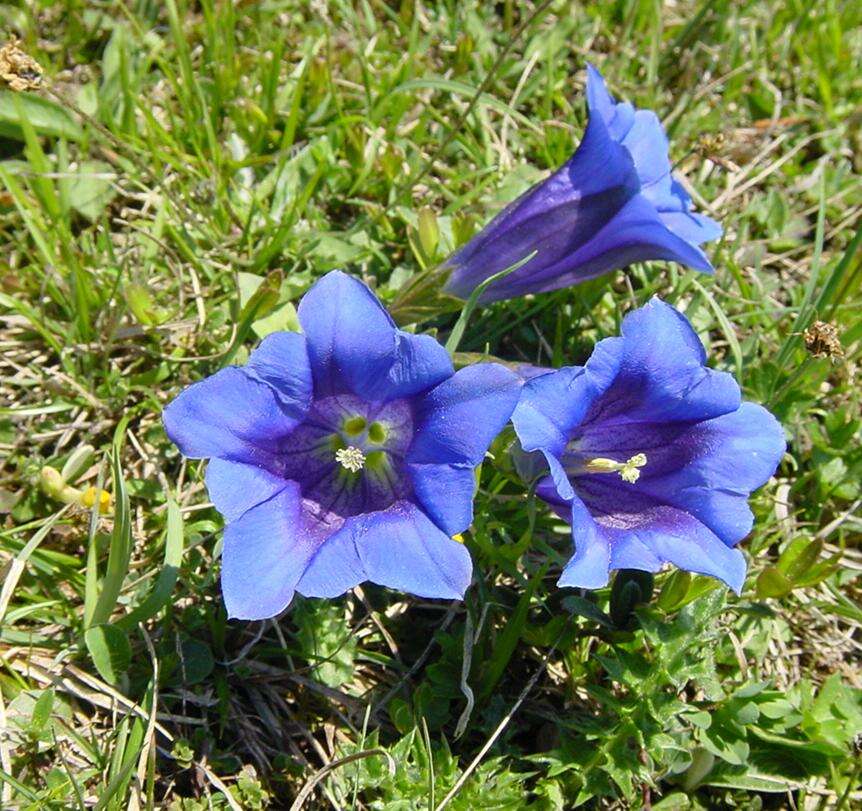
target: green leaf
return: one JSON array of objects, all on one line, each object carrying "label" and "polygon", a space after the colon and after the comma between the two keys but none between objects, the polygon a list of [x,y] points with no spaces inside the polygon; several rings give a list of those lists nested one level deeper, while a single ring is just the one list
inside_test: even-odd
[{"label": "green leaf", "polygon": [[684,600],[689,590],[692,580],[692,576],[689,572],[682,570],[674,570],[664,583],[657,599],[656,604],[662,610],[669,613],[676,610],[684,604]]},{"label": "green leaf", "polygon": [[97,670],[103,679],[110,684],[117,684],[120,677],[128,668],[131,658],[131,649],[127,634],[116,626],[101,624],[89,628],[84,635],[85,643]]},{"label": "green leaf", "polygon": [[473,311],[478,304],[478,300],[482,293],[493,283],[505,277],[530,261],[538,253],[534,249],[532,253],[496,274],[494,274],[483,281],[475,288],[464,305],[445,345],[448,352],[453,355],[456,351]]},{"label": "green leaf", "polygon": [[117,622],[117,626],[126,629],[130,629],[152,617],[170,600],[178,575],[183,552],[184,526],[182,515],[176,501],[169,496],[167,503],[167,523],[164,559],[158,579],[151,592],[141,604]]},{"label": "green leaf", "polygon": [[44,729],[50,719],[54,703],[55,694],[53,689],[45,689],[41,694],[34,704],[29,726],[29,733],[35,737],[38,737]]},{"label": "green leaf", "polygon": [[144,326],[155,326],[165,321],[167,317],[166,313],[156,306],[154,299],[150,290],[143,285],[133,282],[124,285],[123,292],[126,303],[135,319]]},{"label": "green leaf", "polygon": [[83,130],[66,109],[54,102],[36,95],[0,90],[0,136],[23,141],[24,137],[19,110],[37,134],[80,141],[84,138]]},{"label": "green leaf", "polygon": [[167,658],[171,665],[171,671],[165,680],[170,686],[191,686],[205,681],[212,671],[215,665],[215,659],[209,646],[203,641],[189,637],[183,637],[179,643],[178,650],[174,649]]},{"label": "green leaf", "polygon": [[297,639],[303,654],[312,666],[315,679],[331,687],[339,687],[351,679],[353,672],[357,640],[345,615],[345,609],[343,604],[312,600],[305,600],[296,604],[291,616],[298,626]]},{"label": "green leaf", "polygon": [[726,788],[757,792],[772,793],[785,793],[799,787],[799,783],[788,780],[784,778],[744,771],[740,773],[735,773],[728,769],[724,769],[716,772],[716,776],[706,781],[704,785],[720,788]]},{"label": "green leaf", "polygon": [[113,528],[110,539],[107,567],[104,577],[99,584],[97,554],[95,534],[91,539],[86,574],[85,625],[89,627],[106,623],[115,606],[128,570],[132,546],[129,495],[124,481],[120,459],[120,451],[125,429],[125,419],[117,428],[112,448],[112,475],[115,506]]},{"label": "green leaf", "polygon": [[424,206],[418,213],[418,231],[420,244],[425,257],[429,260],[429,263],[433,263],[439,242],[439,229],[436,216],[433,210]]},{"label": "green leaf", "polygon": [[801,536],[793,540],[789,546],[782,552],[777,563],[776,567],[791,583],[795,583],[807,573],[820,557],[823,547],[823,541],[819,539],[810,540]]},{"label": "green leaf", "polygon": [[[254,321],[252,325],[252,329],[258,337],[263,338],[276,331],[300,331],[300,326],[295,308],[290,299],[293,293],[289,280],[285,279],[281,285],[276,306],[270,313]],[[264,277],[254,274],[239,271],[237,275],[240,294],[240,302],[243,307],[264,281]]]},{"label": "green leaf", "polygon": [[489,697],[503,674],[513,654],[527,622],[530,605],[534,593],[541,582],[548,568],[545,563],[530,580],[518,601],[517,606],[507,621],[502,633],[498,637],[492,653],[484,669],[481,688],[478,694],[478,701],[484,701]]},{"label": "green leaf", "polygon": [[86,218],[92,222],[96,221],[117,194],[111,181],[115,174],[111,165],[100,161],[89,160],[81,162],[74,178],[64,180],[68,193],[68,200],[71,206]]},{"label": "green leaf", "polygon": [[788,595],[794,586],[779,569],[771,565],[765,568],[757,578],[755,591],[758,598],[762,599],[767,598],[780,598]]}]

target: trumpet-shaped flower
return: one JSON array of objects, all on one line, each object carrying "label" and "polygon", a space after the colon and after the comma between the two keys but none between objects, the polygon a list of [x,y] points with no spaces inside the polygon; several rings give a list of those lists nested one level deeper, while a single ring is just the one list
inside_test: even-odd
[{"label": "trumpet-shaped flower", "polygon": [[466,547],[451,538],[471,524],[476,467],[516,405],[520,384],[515,375],[496,364],[477,364],[455,372],[446,350],[430,337],[400,332],[367,286],[340,272],[331,272],[315,284],[299,304],[298,313],[303,333],[276,333],[265,338],[244,367],[228,367],[184,390],[163,412],[167,433],[187,457],[211,459],[205,476],[210,497],[226,520],[222,566],[222,587],[229,616],[256,620],[276,615],[288,605],[295,591],[307,596],[332,597],[366,580],[426,597],[460,598],[469,584],[472,566]]},{"label": "trumpet-shaped flower", "polygon": [[588,65],[587,90],[589,121],[581,144],[566,164],[522,195],[447,261],[451,271],[444,290],[464,299],[482,282],[536,252],[535,256],[519,268],[488,286],[479,299],[483,303],[570,286],[632,263],[649,260],[670,260],[708,273],[713,266],[698,245],[720,237],[721,227],[708,217],[692,212],[689,196],[671,174],[667,136],[653,111],[636,109],[628,102],[615,102],[597,69]]},{"label": "trumpet-shaped flower", "polygon": [[741,401],[740,389],[731,375],[705,367],[705,350],[686,319],[675,309],[655,299],[623,320],[621,337],[601,340],[584,367],[570,367],[532,378],[525,384],[512,420],[524,451],[542,451],[549,470],[537,485],[537,494],[571,525],[575,550],[559,580],[561,586],[597,588],[607,583],[610,569],[634,569],[656,572],[666,561],[686,570],[719,578],[739,593],[745,580],[746,561],[735,545],[751,531],[753,518],[746,499],[771,477],[785,450],[783,431],[772,415],[759,405]]}]

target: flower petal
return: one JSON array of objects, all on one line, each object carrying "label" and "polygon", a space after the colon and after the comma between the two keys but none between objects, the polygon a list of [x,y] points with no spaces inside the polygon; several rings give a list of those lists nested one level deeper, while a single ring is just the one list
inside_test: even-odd
[{"label": "flower petal", "polygon": [[320,541],[306,524],[302,513],[299,486],[293,482],[287,482],[285,488],[269,499],[246,511],[237,520],[229,522],[225,528],[222,561],[222,587],[228,617],[242,619],[262,619],[275,616],[288,606],[293,596],[296,585]]},{"label": "flower petal", "polygon": [[610,547],[604,534],[598,531],[595,521],[582,501],[576,495],[571,501],[571,516],[572,534],[575,550],[573,555],[564,568],[557,585],[563,587],[575,587],[593,589],[602,587],[608,583],[611,556]]},{"label": "flower petal", "polygon": [[613,138],[617,141],[622,141],[634,125],[635,108],[629,102],[617,102],[607,89],[603,76],[593,64],[587,63],[587,82],[586,89],[588,110],[591,118],[597,118],[601,120]]},{"label": "flower petal", "polygon": [[567,367],[532,378],[525,383],[512,416],[512,421],[522,447],[526,451],[544,450],[559,455],[564,449],[571,433],[583,419],[595,396],[595,392],[589,383],[583,367]]},{"label": "flower petal", "polygon": [[469,527],[473,519],[473,505],[476,487],[475,467],[469,465],[417,464],[408,464],[407,469],[412,482],[416,497],[426,513],[447,535],[451,536],[461,532]]},{"label": "flower petal", "polygon": [[734,411],[740,406],[741,397],[738,385],[730,374],[706,368],[703,346],[685,317],[672,307],[655,298],[645,306],[628,314],[622,322],[622,339],[606,339],[598,344],[585,368],[604,381],[616,370],[613,382],[598,399],[584,421],[597,426],[608,425],[611,420],[661,422],[704,420]]},{"label": "flower petal", "polygon": [[492,441],[507,423],[517,402],[521,383],[515,374],[499,365],[486,363],[466,366],[423,396],[416,404],[415,435],[407,454],[407,461],[420,464],[460,464],[474,467],[480,463]]},{"label": "flower petal", "polygon": [[465,547],[452,539],[431,522],[415,505],[401,500],[386,510],[348,519],[343,528],[324,543],[311,562],[296,589],[306,596],[333,597],[366,580],[423,597],[461,599],[471,579],[472,563]]},{"label": "flower petal", "polygon": [[[594,517],[602,536],[608,540],[612,551],[611,564],[614,568],[624,563],[625,567],[656,571],[656,560],[672,563],[685,570],[715,577],[722,580],[737,592],[741,590],[745,575],[745,560],[740,552],[727,546],[715,533],[689,513],[664,503],[633,485],[596,475],[588,475],[577,478],[577,493]],[[619,543],[619,553],[614,550]]]},{"label": "flower petal", "polygon": [[455,373],[448,351],[434,338],[427,335],[416,335],[397,330],[395,360],[380,388],[380,394],[388,400],[414,396],[430,389],[446,380]]},{"label": "flower petal", "polygon": [[248,363],[244,369],[246,373],[269,384],[278,394],[285,411],[299,420],[303,418],[309,409],[313,392],[313,383],[305,336],[298,333],[289,332],[278,332],[268,335],[250,355]]},{"label": "flower petal", "polygon": [[299,423],[293,408],[285,408],[280,397],[270,385],[247,374],[239,367],[228,367],[184,390],[164,409],[163,420],[167,434],[185,456],[195,458],[213,457],[270,466],[280,441]]},{"label": "flower petal", "polygon": [[261,467],[214,458],[208,463],[206,471],[206,483],[209,496],[216,508],[228,522],[235,520],[252,507],[268,500],[288,486],[289,481]]},{"label": "flower petal", "polygon": [[688,211],[672,211],[668,212],[662,211],[660,217],[662,221],[672,233],[684,240],[695,245],[716,240],[722,235],[723,231],[719,223],[707,216]]},{"label": "flower petal", "polygon": [[370,400],[375,399],[381,379],[385,379],[395,361],[396,331],[394,323],[370,289],[361,282],[340,271],[332,271],[315,283],[299,304],[298,317],[306,337],[317,397],[350,392]]},{"label": "flower petal", "polygon": [[637,485],[639,490],[687,512],[711,529],[725,544],[733,546],[750,532],[754,519],[747,502],[749,494],[764,484],[772,476],[784,453],[786,446],[783,429],[767,410],[756,404],[744,403],[735,412],[696,424],[674,442],[674,446],[682,446],[687,459],[685,464],[658,476],[650,475],[647,467]]}]

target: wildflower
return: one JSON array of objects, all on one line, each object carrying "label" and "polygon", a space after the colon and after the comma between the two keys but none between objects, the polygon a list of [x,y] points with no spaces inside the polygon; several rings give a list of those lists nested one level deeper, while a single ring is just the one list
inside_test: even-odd
[{"label": "wildflower", "polygon": [[483,281],[537,251],[530,261],[488,287],[478,300],[488,302],[566,287],[642,260],[672,260],[707,273],[714,270],[699,244],[719,237],[722,229],[713,219],[691,212],[689,196],[671,174],[667,138],[656,115],[650,110],[638,110],[626,102],[616,102],[608,93],[599,71],[588,65],[587,90],[589,121],[581,144],[566,164],[507,207],[447,262],[451,272],[443,290],[464,299]]},{"label": "wildflower", "polygon": [[0,49],[0,79],[4,82],[14,91],[24,91],[38,88],[41,84],[43,71],[42,67],[31,57],[21,50],[17,39],[13,38]]},{"label": "wildflower", "polygon": [[111,503],[111,497],[108,491],[91,486],[83,490],[78,489],[67,483],[67,478],[61,472],[50,466],[43,466],[40,472],[40,481],[43,491],[52,498],[66,504],[72,504],[88,510],[92,509],[97,500],[99,504],[99,512],[103,514],[109,511]]},{"label": "wildflower", "polygon": [[276,615],[287,606],[296,590],[306,596],[333,597],[366,580],[426,597],[460,598],[471,580],[471,561],[465,546],[452,538],[471,524],[476,469],[491,442],[507,422],[516,403],[520,385],[516,376],[497,364],[475,364],[455,372],[446,350],[431,337],[400,332],[367,286],[340,272],[331,272],[316,283],[299,304],[298,317],[304,332],[270,334],[253,353],[245,367],[228,367],[183,391],[163,412],[167,433],[187,457],[211,459],[205,476],[211,499],[226,519],[221,582],[229,615],[254,620]]},{"label": "wildflower", "polygon": [[569,367],[528,380],[513,416],[515,430],[525,451],[542,451],[548,467],[538,484],[536,492],[562,517],[571,522],[575,553],[562,572],[559,585],[596,588],[607,583],[610,570],[626,568],[655,572],[667,561],[683,569],[720,578],[739,593],[745,579],[746,561],[735,545],[751,530],[753,518],[747,503],[749,494],[770,479],[786,448],[782,430],[772,415],[759,405],[741,401],[740,389],[731,375],[705,367],[706,352],[686,319],[673,308],[655,299],[623,320],[621,337],[601,341],[584,367]]}]

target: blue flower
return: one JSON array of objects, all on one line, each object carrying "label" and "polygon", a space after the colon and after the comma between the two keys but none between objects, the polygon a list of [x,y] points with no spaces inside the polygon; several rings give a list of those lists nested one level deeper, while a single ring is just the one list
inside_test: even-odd
[{"label": "blue flower", "polygon": [[623,319],[622,336],[601,341],[584,367],[568,367],[528,380],[512,419],[524,451],[542,451],[549,469],[537,487],[537,494],[571,525],[575,550],[558,583],[563,586],[598,588],[607,583],[610,570],[627,568],[656,572],[666,561],[686,570],[717,577],[740,593],[746,575],[745,558],[734,546],[752,530],[753,517],[747,502],[750,493],[769,480],[785,450],[783,431],[772,415],[759,405],[741,401],[740,389],[731,375],[705,367],[706,352],[686,319],[673,308],[656,299]]},{"label": "blue flower", "polygon": [[304,333],[275,333],[265,338],[244,367],[228,367],[184,390],[163,412],[167,434],[188,458],[211,458],[205,475],[210,497],[226,520],[222,561],[222,587],[229,616],[255,620],[276,615],[288,605],[295,591],[307,596],[333,597],[366,580],[428,598],[461,598],[471,579],[471,559],[464,546],[451,538],[471,524],[476,466],[509,418],[518,398],[520,383],[515,375],[496,364],[476,364],[455,372],[446,350],[431,337],[400,332],[367,286],[340,272],[331,272],[316,283],[299,304],[298,315]]},{"label": "blue flower", "polygon": [[617,102],[609,95],[599,71],[588,65],[587,92],[589,119],[583,140],[570,160],[544,181],[529,189],[446,262],[452,271],[443,290],[465,300],[481,282],[537,251],[537,255],[517,270],[490,285],[479,298],[482,303],[567,287],[642,260],[671,260],[708,273],[714,270],[699,244],[720,237],[721,228],[713,219],[691,212],[689,196],[671,174],[667,138],[654,112],[636,109],[628,102]]}]

